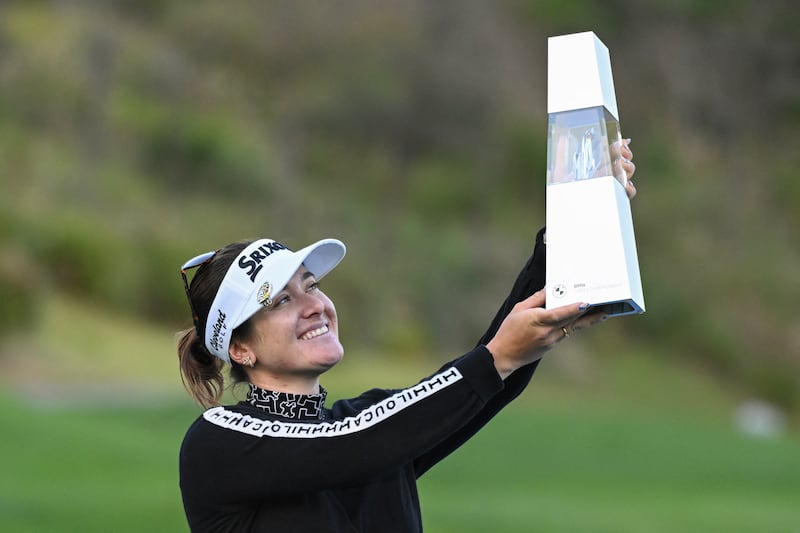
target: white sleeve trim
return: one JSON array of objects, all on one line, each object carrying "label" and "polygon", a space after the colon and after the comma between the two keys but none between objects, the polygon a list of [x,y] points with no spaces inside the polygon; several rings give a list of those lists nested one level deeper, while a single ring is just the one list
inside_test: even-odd
[{"label": "white sleeve trim", "polygon": [[232,411],[220,406],[205,411],[202,418],[217,426],[258,437],[311,438],[333,437],[351,434],[364,430],[384,421],[420,401],[431,396],[462,379],[462,375],[457,368],[451,367],[412,387],[399,391],[353,416],[335,421],[314,423],[270,420],[264,420]]}]

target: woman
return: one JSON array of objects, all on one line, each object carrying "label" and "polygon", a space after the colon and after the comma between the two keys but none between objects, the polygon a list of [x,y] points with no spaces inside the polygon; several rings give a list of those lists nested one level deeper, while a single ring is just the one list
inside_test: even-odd
[{"label": "woman", "polygon": [[[329,409],[324,404],[326,392],[320,385],[319,377],[343,358],[336,309],[317,283],[343,258],[346,249],[340,241],[328,238],[295,252],[270,239],[232,244],[189,261],[181,269],[195,324],[179,341],[180,369],[189,394],[207,409],[188,430],[180,451],[180,483],[185,511],[192,531],[407,532],[423,531],[415,480],[472,436],[527,386],[542,355],[569,335],[604,319],[603,315],[587,314],[586,304],[575,304],[551,310],[544,310],[544,241],[540,230],[534,250],[488,330],[473,349],[410,388],[395,390],[372,389],[353,399],[336,401]],[[229,364],[232,381],[250,384],[246,399],[236,405],[220,406],[224,365]],[[190,285],[187,281],[187,269],[199,267]],[[629,177],[635,171],[631,162],[626,168]],[[631,182],[627,194],[636,194]]]}]

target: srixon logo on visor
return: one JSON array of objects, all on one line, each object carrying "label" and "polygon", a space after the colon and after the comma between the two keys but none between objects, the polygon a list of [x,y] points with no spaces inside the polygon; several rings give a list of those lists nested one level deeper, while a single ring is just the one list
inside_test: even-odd
[{"label": "srixon logo on visor", "polygon": [[263,267],[262,262],[273,253],[280,250],[288,250],[288,248],[279,242],[273,241],[264,244],[252,251],[247,255],[241,257],[238,262],[238,266],[245,271],[251,282],[255,282],[255,279],[258,273]]}]

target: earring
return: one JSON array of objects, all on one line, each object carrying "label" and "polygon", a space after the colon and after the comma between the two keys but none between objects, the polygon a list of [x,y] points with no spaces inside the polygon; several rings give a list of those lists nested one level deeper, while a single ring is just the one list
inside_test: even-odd
[{"label": "earring", "polygon": [[246,366],[251,367],[253,366],[250,358],[248,357],[243,360],[243,365]]}]

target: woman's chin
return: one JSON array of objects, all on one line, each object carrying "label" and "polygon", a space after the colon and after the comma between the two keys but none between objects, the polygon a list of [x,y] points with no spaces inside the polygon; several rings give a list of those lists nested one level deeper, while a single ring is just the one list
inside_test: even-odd
[{"label": "woman's chin", "polygon": [[324,371],[325,371],[333,367],[343,359],[343,349],[338,342],[336,344],[318,354],[314,359],[316,365]]}]

